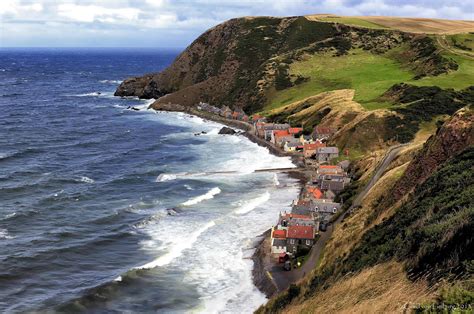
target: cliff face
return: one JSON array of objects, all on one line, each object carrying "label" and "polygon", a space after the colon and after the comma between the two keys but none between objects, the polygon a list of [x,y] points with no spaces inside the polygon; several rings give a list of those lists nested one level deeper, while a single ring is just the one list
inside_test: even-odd
[{"label": "cliff face", "polygon": [[417,186],[423,182],[447,160],[469,147],[474,147],[474,115],[473,111],[466,108],[460,110],[454,114],[452,118],[448,121],[438,130],[436,134],[429,139],[424,146],[422,151],[418,154],[410,164],[402,177],[395,186],[393,190],[393,197],[392,201],[400,199],[405,195],[413,190]]},{"label": "cliff face", "polygon": [[379,54],[406,43],[414,45],[414,53],[407,58],[421,75],[445,73],[452,67],[439,61],[433,61],[433,57],[444,60],[434,52],[435,48],[431,39],[410,34],[397,31],[360,28],[341,24],[313,21],[303,17],[276,18],[268,17],[254,17],[233,19],[209,29],[198,38],[176,58],[172,65],[160,73],[146,75],[125,80],[115,92],[115,96],[137,96],[141,98],[159,98],[158,103],[173,103],[187,106],[197,104],[200,100],[219,106],[226,105],[243,108],[250,112],[260,110],[266,102],[268,93],[273,89],[280,90],[304,82],[305,78],[288,76],[288,64],[300,58],[304,55],[322,52],[329,52],[336,56],[347,54],[350,48],[359,48]]}]

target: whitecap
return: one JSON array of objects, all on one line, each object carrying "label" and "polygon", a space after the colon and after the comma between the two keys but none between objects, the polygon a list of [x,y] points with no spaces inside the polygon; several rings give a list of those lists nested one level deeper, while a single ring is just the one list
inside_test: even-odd
[{"label": "whitecap", "polygon": [[185,202],[180,205],[187,206],[189,206],[197,204],[205,200],[212,199],[213,197],[221,192],[220,188],[216,187],[214,187],[206,193],[202,195],[192,198]]},{"label": "whitecap", "polygon": [[190,185],[186,184],[183,186],[188,190],[194,190]]},{"label": "whitecap", "polygon": [[279,186],[280,184],[280,182],[279,182],[277,173],[274,173],[273,180],[273,182],[275,186]]},{"label": "whitecap", "polygon": [[240,214],[245,214],[253,210],[257,207],[263,204],[269,200],[270,198],[270,194],[267,190],[266,192],[258,197],[245,202],[234,211],[237,214],[242,215]]},{"label": "whitecap", "polygon": [[95,182],[94,180],[86,176],[82,176],[79,180],[81,182],[88,183],[90,184]]},{"label": "whitecap", "polygon": [[11,213],[6,215],[2,218],[0,220],[7,220],[16,216],[18,214],[15,212]]},{"label": "whitecap", "polygon": [[98,82],[108,84],[119,84],[123,82],[124,81],[118,80],[101,80]]},{"label": "whitecap", "polygon": [[0,229],[0,239],[13,239],[14,237],[9,234],[7,229]]},{"label": "whitecap", "polygon": [[156,178],[155,182],[162,182],[174,180],[178,177],[177,176],[176,174],[161,174]]},{"label": "whitecap", "polygon": [[178,242],[173,244],[169,252],[150,262],[141,266],[135,267],[132,269],[150,269],[166,265],[172,262],[176,258],[182,255],[183,251],[192,247],[194,243],[198,240],[199,236],[207,230],[215,225],[215,221],[210,221],[202,227],[191,234],[182,240]]}]

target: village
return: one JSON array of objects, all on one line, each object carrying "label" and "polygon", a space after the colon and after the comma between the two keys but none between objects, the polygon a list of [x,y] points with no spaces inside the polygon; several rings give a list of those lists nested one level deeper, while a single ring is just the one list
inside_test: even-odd
[{"label": "village", "polygon": [[[218,115],[223,118],[241,121],[251,125],[254,135],[270,143],[275,147],[291,155],[300,157],[307,172],[307,178],[298,199],[294,200],[289,212],[280,212],[270,234],[271,253],[273,261],[287,271],[301,267],[322,233],[326,231],[329,225],[342,206],[342,200],[338,200],[337,195],[351,182],[347,173],[349,162],[348,158],[340,158],[340,153],[337,147],[327,146],[328,141],[335,131],[329,127],[316,126],[310,134],[303,134],[303,127],[294,127],[287,123],[271,123],[263,116],[256,114],[250,117],[241,110],[232,110],[228,107],[218,108],[205,103],[199,103],[198,110]],[[344,155],[348,155],[347,150]]]}]

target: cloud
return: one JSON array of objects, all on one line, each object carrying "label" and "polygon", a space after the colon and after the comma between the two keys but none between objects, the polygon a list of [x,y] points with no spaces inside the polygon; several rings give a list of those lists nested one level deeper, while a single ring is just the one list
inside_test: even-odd
[{"label": "cloud", "polygon": [[136,8],[109,8],[101,6],[90,5],[62,4],[58,6],[57,12],[59,16],[68,18],[73,21],[86,22],[92,22],[96,21],[108,23],[125,23],[138,20],[138,17],[141,11]]},{"label": "cloud", "polygon": [[342,15],[380,15],[464,19],[474,19],[472,1],[460,0],[297,0],[99,0],[2,0],[0,7],[0,46],[14,46],[43,45],[70,45],[79,46],[100,44],[118,46],[147,46],[152,44],[185,46],[207,29],[221,22],[234,17],[263,15],[288,16],[322,13],[330,13]]}]

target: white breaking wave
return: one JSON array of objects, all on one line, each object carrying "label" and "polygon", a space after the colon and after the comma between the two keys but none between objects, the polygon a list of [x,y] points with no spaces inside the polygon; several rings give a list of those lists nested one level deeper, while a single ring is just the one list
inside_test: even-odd
[{"label": "white breaking wave", "polygon": [[176,174],[171,173],[167,174],[165,173],[161,174],[156,178],[155,182],[165,182],[167,181],[176,180],[178,176],[182,176],[186,175],[186,172],[181,172],[183,173],[174,173]]},{"label": "white breaking wave", "polygon": [[[191,248],[198,239],[200,235],[210,228],[215,226],[215,222],[211,221],[196,231],[192,233],[187,237],[181,241],[173,244],[169,252],[151,262],[144,265],[133,268],[134,269],[150,269],[166,265],[172,262],[175,258],[180,257],[184,250]],[[121,277],[119,277],[115,280],[117,281],[121,280]]]},{"label": "white breaking wave", "polygon": [[235,209],[235,213],[241,215],[241,214],[245,214],[251,211],[257,207],[260,206],[266,202],[270,199],[270,194],[267,190],[265,193],[258,197],[245,202],[236,211]]},{"label": "white breaking wave", "polygon": [[112,92],[90,92],[88,93],[71,95],[67,95],[67,96],[80,97],[103,97],[112,98],[114,97]]},{"label": "white breaking wave", "polygon": [[205,200],[212,199],[213,197],[221,192],[220,188],[216,187],[214,187],[206,193],[202,195],[192,198],[185,202],[180,205],[187,206],[189,206],[197,204]]},{"label": "white breaking wave", "polygon": [[279,182],[277,173],[274,173],[273,181],[275,186],[279,186],[280,184],[280,182]]},{"label": "white breaking wave", "polygon": [[0,220],[5,220],[15,217],[17,215],[16,212],[14,212],[6,215],[2,218]]},{"label": "white breaking wave", "polygon": [[101,80],[98,82],[102,83],[113,84],[119,84],[123,82],[124,81],[118,80]]},{"label": "white breaking wave", "polygon": [[13,239],[14,237],[10,235],[9,234],[7,229],[0,229],[0,239]]},{"label": "white breaking wave", "polygon": [[90,183],[90,184],[95,182],[94,180],[86,176],[83,176],[78,180],[85,183]]}]

